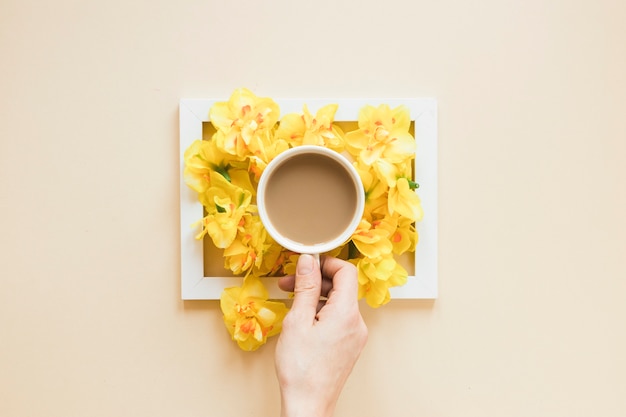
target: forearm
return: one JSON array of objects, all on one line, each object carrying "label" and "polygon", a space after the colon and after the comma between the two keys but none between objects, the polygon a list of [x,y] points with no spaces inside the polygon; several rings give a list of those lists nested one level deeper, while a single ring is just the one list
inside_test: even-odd
[{"label": "forearm", "polygon": [[303,398],[302,397],[292,396],[281,393],[281,417],[331,417],[334,415],[335,403],[319,399],[309,395]]}]

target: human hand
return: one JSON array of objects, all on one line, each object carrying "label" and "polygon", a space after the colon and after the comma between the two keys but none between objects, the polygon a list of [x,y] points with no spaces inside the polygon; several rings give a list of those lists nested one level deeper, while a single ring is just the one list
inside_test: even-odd
[{"label": "human hand", "polygon": [[[323,417],[332,416],[340,393],[367,340],[367,329],[360,313],[357,300],[358,292],[357,271],[353,264],[330,257],[321,257],[321,271],[312,255],[301,255],[298,261],[296,275],[282,278],[278,282],[281,289],[295,292],[292,308],[285,318],[275,353],[276,370],[281,392],[282,417],[308,416]],[[320,301],[320,295],[327,297],[327,301]]]}]

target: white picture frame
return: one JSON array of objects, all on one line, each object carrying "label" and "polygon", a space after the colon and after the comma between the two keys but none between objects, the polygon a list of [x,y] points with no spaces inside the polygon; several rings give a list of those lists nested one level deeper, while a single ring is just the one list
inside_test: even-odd
[{"label": "white picture frame", "polygon": [[[438,294],[438,235],[437,202],[438,195],[437,170],[437,101],[431,98],[379,99],[346,99],[274,99],[280,107],[281,115],[292,113],[301,113],[305,103],[313,115],[324,105],[335,103],[339,106],[335,116],[336,122],[357,122],[359,110],[365,105],[374,105],[387,104],[393,108],[402,104],[409,108],[414,127],[414,133],[417,144],[414,171],[419,187],[416,191],[420,196],[424,212],[424,219],[416,224],[419,240],[413,259],[413,272],[404,286],[390,288],[392,299],[435,299]],[[193,227],[203,216],[203,208],[197,197],[197,193],[186,185],[183,177],[184,163],[184,152],[194,141],[203,137],[203,123],[209,122],[209,110],[214,103],[228,100],[228,98],[219,99],[180,99],[180,220],[181,296],[183,300],[218,300],[224,288],[241,285],[243,277],[221,276],[204,276],[204,256],[203,241],[195,238],[199,231],[198,227]],[[279,289],[276,283],[277,278],[263,278],[272,299],[287,299],[287,294]]]}]

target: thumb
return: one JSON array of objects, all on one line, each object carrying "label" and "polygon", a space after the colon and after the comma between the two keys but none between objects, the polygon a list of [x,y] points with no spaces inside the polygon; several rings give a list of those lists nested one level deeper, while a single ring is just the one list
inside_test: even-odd
[{"label": "thumb", "polygon": [[316,314],[321,292],[321,273],[318,261],[313,256],[306,254],[302,254],[298,259],[295,277],[294,296],[294,300],[292,306],[292,311],[310,315],[313,318]]}]

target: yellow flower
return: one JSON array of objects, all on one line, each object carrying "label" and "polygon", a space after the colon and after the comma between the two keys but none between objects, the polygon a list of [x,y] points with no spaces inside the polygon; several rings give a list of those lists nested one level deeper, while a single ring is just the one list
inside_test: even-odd
[{"label": "yellow flower", "polygon": [[221,248],[225,248],[231,245],[234,240],[237,233],[237,228],[241,220],[250,204],[252,196],[250,192],[234,185],[229,182],[220,174],[214,171],[210,171],[211,185],[204,193],[199,195],[199,199],[205,208],[207,215],[202,219],[203,231],[195,238],[199,239],[203,237],[207,234],[211,237],[216,247]]},{"label": "yellow flower", "polygon": [[397,163],[392,163],[385,159],[378,159],[372,163],[371,168],[375,176],[388,187],[395,187],[397,179],[403,177],[408,178],[412,178],[412,159],[409,159],[403,162]]},{"label": "yellow flower", "polygon": [[285,260],[284,263],[283,267],[283,271],[285,275],[294,275],[296,272],[297,261],[298,261],[300,255],[298,254],[290,253]]},{"label": "yellow flower", "polygon": [[211,170],[208,154],[209,152],[209,141],[196,140],[185,150],[184,157],[184,178],[187,185],[195,191],[200,193],[206,191],[210,184],[209,179],[209,174]]},{"label": "yellow flower", "polygon": [[367,303],[372,307],[376,308],[389,302],[390,298],[389,287],[404,285],[406,283],[408,275],[407,271],[400,265],[396,261],[392,256],[385,256],[373,259],[369,258],[363,258],[358,261],[357,266],[359,286],[359,298],[365,298]]},{"label": "yellow flower", "polygon": [[384,184],[388,187],[392,187],[395,186],[396,178],[397,180],[399,170],[397,164],[390,163],[388,160],[380,158],[372,163],[372,168],[377,178]]},{"label": "yellow flower", "polygon": [[266,342],[268,337],[278,334],[282,327],[282,322],[288,310],[284,303],[267,301],[269,294],[259,278],[252,274],[245,278],[242,287],[225,288],[221,296],[220,303],[225,325],[232,338],[241,349],[248,351],[256,350]]},{"label": "yellow flower", "polygon": [[279,139],[275,139],[273,143],[265,147],[263,151],[257,155],[251,155],[249,158],[249,170],[257,183],[259,180],[261,175],[268,163],[278,155],[289,148],[288,144],[285,140]]},{"label": "yellow flower", "polygon": [[[224,152],[219,148],[214,140],[196,140],[186,150],[184,156],[184,176],[186,184],[199,193],[205,192],[211,184],[210,177],[211,171],[220,172],[222,176],[230,178],[234,176],[243,181],[243,177],[237,175],[236,171],[247,172],[247,163],[237,160],[231,155]],[[239,184],[235,181],[232,182],[249,190],[253,189],[248,178],[247,184]]]},{"label": "yellow flower", "polygon": [[270,98],[259,98],[250,91],[244,88],[240,88],[233,93],[228,102],[215,103],[211,108],[209,114],[210,119],[217,131],[214,137],[219,147],[228,153],[242,158],[262,152],[265,147],[271,143],[271,132],[274,128],[279,118],[279,106]]},{"label": "yellow flower", "polygon": [[413,221],[420,221],[423,216],[423,212],[420,198],[411,187],[408,178],[399,178],[396,182],[396,186],[389,190],[388,201],[388,209],[391,214],[397,212],[401,215]]},{"label": "yellow flower", "polygon": [[[235,207],[242,207],[246,208],[250,203],[252,194],[247,188],[252,186],[249,180],[240,178],[241,183],[246,187],[238,186],[232,182],[232,177],[227,178],[223,175],[215,171],[209,173],[211,186],[206,191],[198,196],[200,201],[208,212],[218,211],[222,212],[229,208],[224,206],[224,204],[230,205],[231,209]],[[224,198],[230,202],[221,204],[216,203],[216,199],[224,200]],[[233,177],[238,178],[241,176],[237,173]]]},{"label": "yellow flower", "polygon": [[247,193],[248,191],[252,196],[256,195],[256,186],[252,183],[248,169],[240,169],[229,167],[226,168],[226,174],[228,177],[231,184]]},{"label": "yellow flower", "polygon": [[282,273],[286,256],[291,253],[287,251],[277,243],[273,241],[269,235],[266,236],[266,244],[263,246],[262,261],[258,267],[254,269],[255,274],[262,276],[274,276]]},{"label": "yellow flower", "polygon": [[358,123],[359,129],[345,134],[346,147],[351,154],[360,159],[366,164],[370,165],[382,158],[391,163],[401,163],[414,156],[415,150],[415,140],[409,132],[410,124],[410,117],[409,110],[404,106],[400,106],[392,110],[388,105],[383,104],[376,108],[368,105],[359,110]]},{"label": "yellow flower", "polygon": [[400,255],[406,252],[414,252],[418,241],[418,235],[414,225],[411,219],[405,217],[399,216],[397,222],[397,227],[392,234],[390,238],[393,246],[393,253]]},{"label": "yellow flower", "polygon": [[[276,245],[263,226],[258,216],[247,213],[240,220],[237,230],[236,238],[232,241],[231,245],[225,248],[224,253],[224,266],[235,274],[240,274],[253,268],[260,275],[266,275],[275,265],[275,260],[279,254],[273,246]],[[264,258],[268,255],[268,259]]]},{"label": "yellow flower", "polygon": [[329,104],[319,109],[314,118],[304,104],[302,116],[294,113],[285,115],[281,120],[279,127],[275,134],[277,138],[281,138],[289,142],[292,146],[307,145],[313,145],[324,146],[339,152],[343,150],[344,146],[343,133],[340,128],[333,124],[335,114],[338,108],[338,104]]},{"label": "yellow flower", "polygon": [[354,165],[361,179],[365,193],[365,204],[363,218],[371,223],[376,217],[374,213],[378,211],[383,207],[386,212],[387,206],[387,194],[388,188],[376,175],[372,167],[357,161]]},{"label": "yellow flower", "polygon": [[372,224],[363,218],[352,236],[352,241],[361,254],[370,258],[375,258],[392,253],[393,246],[389,238],[390,234],[388,229],[378,227],[381,223],[377,221]]},{"label": "yellow flower", "polygon": [[388,303],[391,299],[388,283],[382,280],[378,280],[374,281],[369,281],[359,285],[359,298],[365,298],[367,303],[370,307],[377,308]]},{"label": "yellow flower", "polygon": [[214,167],[217,160],[222,158],[215,156],[216,149],[212,141],[196,140],[185,150],[184,157],[184,175],[185,181],[189,187],[200,193],[205,191],[210,185],[210,180],[209,176]]},{"label": "yellow flower", "polygon": [[[205,235],[209,235],[217,248],[225,248],[232,244],[236,236],[236,228],[237,222],[231,213],[215,213],[205,216],[202,220],[202,224],[203,228],[200,234],[196,235],[196,239],[202,239]],[[240,214],[237,211],[235,215]]]}]

